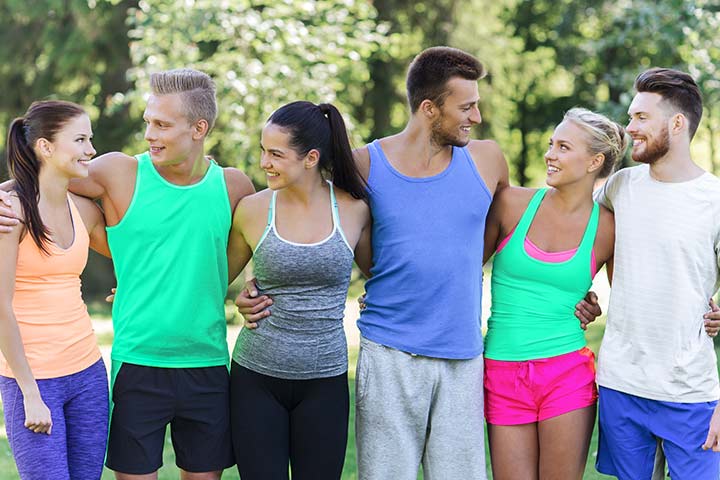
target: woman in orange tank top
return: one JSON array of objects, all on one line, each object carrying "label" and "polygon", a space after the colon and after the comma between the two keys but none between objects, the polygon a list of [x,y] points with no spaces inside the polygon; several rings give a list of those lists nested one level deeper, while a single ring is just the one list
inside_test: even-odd
[{"label": "woman in orange tank top", "polygon": [[103,214],[92,201],[69,194],[67,185],[75,178],[88,176],[89,161],[96,153],[91,142],[92,130],[88,114],[79,106],[69,102],[43,101],[33,103],[24,116],[14,120],[9,129],[7,145],[7,164],[14,183],[11,201],[22,223],[9,234],[0,235],[0,366],[0,385],[8,439],[22,479],[100,479],[106,442],[108,401],[107,376],[80,290],[80,275],[86,264],[88,246],[109,257]]}]

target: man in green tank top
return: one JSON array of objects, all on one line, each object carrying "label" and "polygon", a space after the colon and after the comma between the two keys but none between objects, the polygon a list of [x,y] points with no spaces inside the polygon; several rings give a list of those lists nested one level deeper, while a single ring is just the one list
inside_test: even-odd
[{"label": "man in green tank top", "polygon": [[242,197],[255,192],[249,178],[235,168],[222,168],[204,154],[204,141],[213,126],[217,112],[214,81],[204,73],[189,69],[159,72],[151,76],[151,93],[144,114],[149,152],[133,157],[117,152],[102,155],[91,163],[88,177],[70,184],[71,192],[102,201],[106,219],[109,240],[118,282],[113,314],[115,336],[112,354],[111,391],[113,403],[106,465],[122,480],[155,474],[162,464],[162,451],[167,423],[171,425],[176,461],[185,479],[219,479],[224,469],[233,465],[229,427],[229,383],[224,304],[228,281],[227,246],[233,210]]}]

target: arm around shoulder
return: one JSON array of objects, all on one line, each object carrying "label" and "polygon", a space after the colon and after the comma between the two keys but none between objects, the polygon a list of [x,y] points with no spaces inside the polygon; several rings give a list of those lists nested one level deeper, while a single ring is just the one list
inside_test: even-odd
[{"label": "arm around shoulder", "polygon": [[134,179],[137,166],[137,159],[120,152],[112,152],[101,155],[90,162],[88,176],[84,178],[71,180],[69,190],[73,193],[80,196],[92,199],[99,199],[105,194],[109,186],[121,176],[132,175]]},{"label": "arm around shoulder", "polygon": [[468,145],[468,149],[477,169],[490,191],[494,195],[499,190],[509,185],[509,174],[507,162],[498,144],[491,140],[473,140]]}]

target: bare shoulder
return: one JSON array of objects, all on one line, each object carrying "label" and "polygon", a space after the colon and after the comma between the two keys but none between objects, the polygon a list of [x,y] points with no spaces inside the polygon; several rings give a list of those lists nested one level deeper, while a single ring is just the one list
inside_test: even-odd
[{"label": "bare shoulder", "polygon": [[71,200],[77,208],[86,227],[91,227],[97,225],[100,220],[105,220],[102,212],[98,205],[93,200],[71,193],[70,194]]},{"label": "bare shoulder", "polygon": [[498,190],[493,199],[493,203],[497,203],[505,208],[512,210],[520,210],[524,211],[527,207],[534,194],[538,191],[538,189],[513,186],[507,186]]},{"label": "bare shoulder", "polygon": [[336,187],[334,189],[339,208],[361,215],[369,215],[370,211],[368,203],[364,200],[355,198],[347,192]]},{"label": "bare shoulder", "polygon": [[91,172],[104,173],[106,172],[111,173],[125,169],[129,166],[137,167],[137,160],[135,157],[119,152],[108,152],[93,159],[90,163],[90,168]]},{"label": "bare shoulder", "polygon": [[239,201],[243,198],[256,192],[255,189],[251,181],[247,175],[239,169],[232,167],[225,167],[223,170],[224,177],[228,192],[231,204],[233,209],[237,206]]},{"label": "bare shoulder", "polygon": [[240,215],[247,216],[255,212],[261,212],[265,215],[269,207],[272,196],[272,190],[268,188],[245,196],[240,199],[237,210]]},{"label": "bare shoulder", "polygon": [[370,167],[370,158],[369,149],[367,145],[353,151],[353,155],[357,167],[359,172],[364,179],[367,180],[369,175]]},{"label": "bare shoulder", "polygon": [[610,210],[604,206],[600,205],[599,220],[599,230],[605,235],[606,233],[611,235],[614,238],[615,225],[614,220],[614,213]]},{"label": "bare shoulder", "polygon": [[490,192],[494,194],[499,189],[508,185],[508,166],[502,151],[497,143],[491,140],[472,140],[467,147],[478,171],[485,182]]}]

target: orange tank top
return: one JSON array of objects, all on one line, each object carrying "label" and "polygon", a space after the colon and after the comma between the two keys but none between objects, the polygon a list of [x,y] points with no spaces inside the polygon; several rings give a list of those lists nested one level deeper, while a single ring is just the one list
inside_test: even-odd
[{"label": "orange tank top", "polygon": [[[48,243],[49,255],[43,254],[29,234],[19,243],[13,309],[19,328],[28,362],[36,379],[54,378],[79,372],[92,365],[101,358],[88,312],[82,299],[80,275],[88,260],[89,236],[76,206],[68,195],[68,200],[74,232],[73,243],[66,250],[53,243]],[[0,376],[15,377],[5,360],[0,354]]]}]

